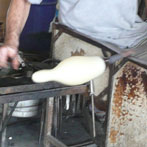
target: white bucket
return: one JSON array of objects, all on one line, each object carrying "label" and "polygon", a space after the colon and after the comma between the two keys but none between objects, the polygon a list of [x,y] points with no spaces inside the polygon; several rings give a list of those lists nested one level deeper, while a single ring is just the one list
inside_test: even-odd
[{"label": "white bucket", "polygon": [[[32,117],[37,115],[39,110],[39,100],[28,100],[26,101],[22,101],[18,102],[18,103],[12,115],[14,117],[24,117],[22,118],[28,117]],[[14,105],[14,103],[9,103],[9,112]]]}]

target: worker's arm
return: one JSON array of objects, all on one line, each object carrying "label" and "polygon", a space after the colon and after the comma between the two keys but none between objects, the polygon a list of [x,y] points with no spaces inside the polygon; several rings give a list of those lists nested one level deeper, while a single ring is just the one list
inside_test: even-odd
[{"label": "worker's arm", "polygon": [[29,13],[30,7],[30,2],[29,4],[27,0],[11,0],[11,2],[8,11],[6,22],[6,31],[4,44],[1,48],[0,46],[0,67],[6,67],[8,59],[11,59],[12,64],[13,68],[17,69],[19,65],[17,54],[18,50],[19,43],[19,39],[20,33],[21,33],[27,19]]}]

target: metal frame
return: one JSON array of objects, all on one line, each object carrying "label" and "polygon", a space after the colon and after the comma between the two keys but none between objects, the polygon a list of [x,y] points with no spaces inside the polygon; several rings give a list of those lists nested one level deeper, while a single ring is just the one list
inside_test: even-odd
[{"label": "metal frame", "polygon": [[[98,42],[89,38],[78,32],[58,23],[54,23],[53,25],[53,29],[52,34],[53,32],[52,41],[52,49],[54,49],[54,45],[57,40],[61,35],[63,33],[69,34],[70,35],[81,40],[91,44],[102,49],[104,57],[107,57],[107,53],[106,55],[105,51],[108,51],[113,55],[121,53],[120,49],[110,44],[106,44],[102,42]],[[109,79],[109,83],[108,87],[101,92],[98,97],[101,97],[103,95],[108,94],[108,103],[107,107],[108,107],[106,115],[106,120],[104,124],[106,128],[106,133],[107,131],[108,117],[109,113],[111,97],[112,87],[113,81],[113,77],[118,70],[128,61],[131,61],[138,64],[139,65],[144,67],[147,68],[147,61],[145,60],[146,61],[141,60],[140,56],[146,57],[147,53],[144,49],[147,45],[147,44],[144,44],[144,45],[140,47],[144,51],[140,54],[136,55],[136,57],[128,57],[121,60],[122,61],[118,63],[114,62],[110,65],[109,64],[110,72]],[[57,30],[58,30],[58,33],[54,32]],[[138,46],[138,48],[136,50],[140,48]],[[52,52],[51,55],[53,55]],[[52,51],[53,53],[53,50]],[[106,139],[106,136],[105,137]]]},{"label": "metal frame", "polygon": [[0,97],[0,102],[1,104],[14,102],[27,100],[36,99],[43,99],[49,97],[59,96],[63,95],[72,94],[85,93],[83,92],[87,91],[87,85],[82,85],[78,86],[70,87],[54,88],[46,90],[39,90],[28,92],[14,93],[2,95]]},{"label": "metal frame", "polygon": [[[78,94],[87,93],[88,89],[88,84],[81,85],[77,86],[67,86],[54,82],[48,82],[50,83],[38,84],[31,84],[15,86],[3,87],[0,88],[0,104],[4,104],[3,115],[2,114],[1,127],[1,145],[2,147],[6,147],[6,141],[5,143],[6,133],[6,127],[7,123],[10,118],[12,113],[13,113],[13,109],[11,112],[9,116],[7,116],[8,104],[8,103],[12,102],[16,102],[14,106],[14,110],[16,106],[18,101],[21,101],[33,99],[43,99],[47,98],[46,120],[45,125],[46,131],[45,136],[47,136],[51,131],[50,126],[51,128],[51,122],[52,124],[51,118],[53,115],[51,110],[51,106],[50,103],[54,97],[56,97],[69,94]],[[50,116],[50,118],[47,117]]]},{"label": "metal frame", "polygon": [[[53,32],[52,40],[51,49],[51,54],[50,54],[52,58],[53,53],[54,45],[57,40],[61,35],[63,33],[69,34],[70,35],[81,40],[91,44],[104,50],[111,52],[112,55],[115,55],[116,58],[120,59],[121,56],[123,59],[123,54],[122,49],[115,45],[107,42],[99,41],[99,42],[88,37],[81,33],[71,29],[64,25],[60,24],[57,22],[56,21],[53,25],[53,29],[52,34]],[[125,51],[134,50],[133,56],[130,56],[126,57],[127,59],[145,66],[147,65],[147,60],[141,60],[143,59],[140,57],[144,57],[142,58],[146,59],[147,55],[147,51],[144,49],[147,48],[147,42],[143,44],[134,48],[126,49],[125,50]],[[104,56],[106,56],[105,52],[103,51]],[[58,30],[58,33],[55,32],[55,30]]]},{"label": "metal frame", "polygon": [[[3,104],[5,105],[3,106],[7,106],[7,103],[20,101],[34,99],[43,99],[48,98],[47,107],[49,106],[50,98],[54,97],[58,97],[63,95],[72,94],[77,94],[84,93],[88,91],[87,87],[89,87],[87,85],[83,85],[70,87],[62,85],[63,84],[58,84],[54,82],[53,83],[51,82],[52,83],[40,84],[31,84],[15,86],[5,87],[0,88],[0,103]],[[54,44],[55,42],[60,36],[63,32],[68,34],[74,37],[78,38],[91,44],[101,48],[110,52],[111,52],[113,56],[116,53],[114,52],[120,53],[120,52],[119,48],[118,50],[107,47],[102,43],[97,42],[89,38],[85,37],[85,36],[74,31],[60,24],[54,24],[53,27],[52,47],[52,49],[54,48]],[[111,87],[112,81],[111,83],[112,77],[120,68],[126,61],[124,59],[121,64],[117,65],[112,65],[112,69],[110,68],[112,72],[109,73],[111,73],[109,83],[109,89],[110,87],[108,94],[109,96],[111,93]],[[58,144],[58,140],[51,136],[47,136],[50,137],[47,140],[48,140],[57,142]],[[3,118],[2,123],[3,124],[5,117],[6,119],[7,112],[7,108],[6,110],[3,114]],[[49,121],[48,121],[44,124],[48,125],[47,127],[49,130],[50,133],[51,131],[52,130],[48,128],[51,125]],[[137,62],[140,60],[137,60],[133,57],[129,58],[129,60],[132,60]],[[91,89],[92,102],[93,104],[93,92]],[[60,31],[55,35],[55,32],[54,32],[56,29]],[[95,121],[94,118],[94,110],[92,115],[93,117],[93,122]],[[5,138],[5,133],[3,133],[2,138]],[[93,124],[93,130],[95,131],[94,125],[96,124]],[[93,137],[95,137],[95,132],[93,132]],[[2,145],[6,146],[3,144],[5,143],[3,140]],[[46,132],[46,137],[48,134],[48,132]],[[104,56],[106,56],[104,51]],[[141,64],[142,64],[142,62],[138,62]],[[52,55],[52,54],[53,53],[49,54]],[[1,129],[2,131],[2,126]],[[49,139],[52,138],[51,140]]]},{"label": "metal frame", "polygon": [[[35,99],[46,99],[47,97],[46,108],[46,115],[45,119],[43,115],[44,110],[42,110],[41,123],[40,135],[39,140],[39,144],[41,141],[43,130],[44,127],[45,129],[44,136],[44,145],[45,147],[49,147],[53,141],[56,145],[60,142],[52,136],[50,137],[50,143],[45,139],[49,134],[52,135],[52,128],[53,118],[54,112],[53,112],[55,101],[57,105],[55,117],[57,117],[55,122],[59,129],[60,127],[61,117],[61,113],[59,114],[61,108],[59,100],[61,96],[69,94],[70,95],[87,93],[89,88],[89,83],[81,85],[75,86],[67,86],[54,82],[48,82],[50,83],[38,84],[31,84],[15,86],[1,87],[0,88],[0,104],[4,104],[4,110],[1,122],[1,130],[0,128],[1,136],[1,145],[2,147],[6,147],[6,134],[7,124],[14,110],[17,105],[18,101],[21,101]],[[15,102],[14,106],[9,115],[7,116],[8,107],[8,103],[10,103],[11,102]],[[93,138],[95,135],[95,126],[94,111],[94,107],[92,112],[93,116]],[[94,106],[94,102],[93,97],[93,86],[91,89],[91,94],[93,106]],[[58,129],[56,132],[57,133]]]}]

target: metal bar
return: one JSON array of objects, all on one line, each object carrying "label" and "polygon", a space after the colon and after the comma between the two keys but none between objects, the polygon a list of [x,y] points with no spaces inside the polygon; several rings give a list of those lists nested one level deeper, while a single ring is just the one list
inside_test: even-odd
[{"label": "metal bar", "polygon": [[4,121],[3,119],[3,124],[1,129],[0,132],[1,134],[5,129],[6,127],[8,122],[10,119],[12,115],[15,110],[16,106],[17,106],[18,102],[16,102],[13,107],[11,111],[8,116],[7,115]]},{"label": "metal bar", "polygon": [[35,84],[36,83],[32,84],[22,85],[14,86],[0,87],[0,93],[1,95],[6,94],[16,93],[33,91],[40,90],[52,89],[65,87],[65,85],[55,82],[47,82],[49,83]]},{"label": "metal bar", "polygon": [[136,62],[138,65],[138,63],[143,65],[146,66],[147,69],[147,61],[141,60],[138,58],[132,57],[128,58],[132,61]]},{"label": "metal bar", "polygon": [[41,144],[42,137],[43,133],[44,124],[45,118],[45,102],[43,102],[42,105],[41,117],[40,124],[40,129],[39,140],[39,144]]},{"label": "metal bar", "polygon": [[96,137],[96,133],[95,120],[95,112],[94,99],[94,87],[92,79],[90,82],[90,94],[91,98],[92,110],[92,123],[93,127],[92,125],[93,129],[93,137],[95,138]]},{"label": "metal bar", "polygon": [[[146,47],[147,45],[145,44],[144,44],[140,46],[135,48],[136,47],[128,49],[124,51],[119,52],[119,54],[116,54],[112,56],[108,59],[109,64],[112,64],[121,59],[125,58],[129,58],[135,60],[137,59],[138,61],[138,58],[135,57],[139,55],[140,54],[144,54],[142,53],[146,52]],[[143,61],[139,59],[140,62],[144,62],[142,63],[147,64],[147,61]]]},{"label": "metal bar", "polygon": [[63,31],[61,28],[58,33],[54,36],[53,41],[54,42],[56,42],[61,35],[62,35]]},{"label": "metal bar", "polygon": [[67,146],[58,140],[54,137],[50,135],[49,134],[46,138],[47,142],[50,143],[56,147],[67,147]]},{"label": "metal bar", "polygon": [[60,131],[59,132],[60,128],[60,96],[58,96],[57,101],[57,135],[58,135]]},{"label": "metal bar", "polygon": [[119,70],[123,67],[122,66],[128,61],[125,59],[123,59],[120,63],[115,66],[113,70],[113,75],[115,75],[118,71]]},{"label": "metal bar", "polygon": [[57,137],[58,131],[58,98],[57,96],[54,100],[54,123],[53,124],[54,128],[54,132],[53,133],[55,137]]},{"label": "metal bar", "polygon": [[54,37],[56,33],[56,26],[53,22],[52,26],[52,30],[51,43],[50,47],[49,58],[51,58],[52,61],[53,59],[53,51],[55,47],[55,41]]},{"label": "metal bar", "polygon": [[61,133],[62,127],[62,113],[63,112],[62,108],[63,110],[62,106],[63,102],[62,104],[62,96],[60,96],[60,100],[59,104],[60,102],[59,111],[59,133]]},{"label": "metal bar", "polygon": [[[107,104],[106,119],[104,123],[105,133],[105,141],[107,137],[107,133],[106,133],[108,129],[107,125],[108,127],[109,118],[110,110],[109,112],[111,105],[111,95],[113,84],[113,79],[115,71],[114,72],[115,68],[115,65],[113,64],[109,66],[111,67],[109,68],[110,70],[109,80],[108,84],[109,82],[108,87],[108,98],[107,103],[109,104]],[[105,144],[104,146],[106,146],[106,141]]]},{"label": "metal bar", "polygon": [[[95,46],[100,48],[104,48],[112,53],[122,54],[122,49],[118,48],[119,47],[115,45],[107,42],[102,41],[98,41],[90,38],[81,33],[71,29],[66,26],[56,23],[55,22],[56,28],[57,30],[58,28],[58,30],[62,28],[64,32],[65,33],[66,33],[81,40],[91,44]],[[140,53],[145,51],[146,49],[147,43],[145,43],[141,45],[133,48],[126,49],[125,51],[134,50],[134,53],[132,54],[133,56],[128,57],[128,59],[130,59],[132,61],[139,62],[140,64],[147,65],[147,60],[143,60],[139,58],[136,57],[137,54],[138,55]],[[122,56],[117,55],[119,56],[115,56],[116,58],[120,58]],[[136,51],[136,55],[133,54],[135,54],[135,53]]]},{"label": "metal bar", "polygon": [[75,94],[71,96],[71,100],[72,108],[72,116],[75,116],[76,114],[76,95]]},{"label": "metal bar", "polygon": [[51,135],[52,131],[53,121],[53,115],[54,101],[54,97],[51,97],[47,99],[46,106],[46,114],[45,125],[44,140],[44,147],[51,147],[50,143],[48,141],[48,136]]},{"label": "metal bar", "polygon": [[62,106],[60,104],[60,99],[62,99],[61,96],[58,96],[57,101],[57,126],[58,130],[57,128],[57,134],[60,134],[61,126],[60,122],[62,121],[60,121],[62,116],[61,111],[60,111]]},{"label": "metal bar", "polygon": [[4,95],[0,96],[0,101],[1,105],[3,103],[8,103],[13,102],[26,100],[37,99],[42,99],[48,97],[59,96],[63,95],[72,94],[85,93],[87,90],[87,85],[79,85],[81,86],[68,87],[60,88],[45,90],[36,91],[32,92],[26,92],[14,94]]},{"label": "metal bar", "polygon": [[[7,103],[3,105],[3,110],[1,124],[1,131],[3,127],[3,123],[7,115],[8,111],[8,104]],[[7,147],[6,142],[6,129],[7,129],[6,127],[0,135],[1,143],[0,142],[1,146],[2,147]]]},{"label": "metal bar", "polygon": [[84,141],[86,142],[76,144],[74,145],[69,145],[69,147],[82,147],[83,146],[84,147],[90,145],[94,143],[93,141]]},{"label": "metal bar", "polygon": [[80,113],[81,111],[81,107],[80,106],[82,99],[81,100],[81,95],[79,95],[81,94],[77,95],[77,102],[76,113]]},{"label": "metal bar", "polygon": [[64,29],[64,32],[72,36],[82,40],[83,41],[84,41],[96,46],[97,47],[101,48],[105,48],[107,50],[112,52],[112,50],[108,48],[104,45],[87,37],[80,33],[75,31],[76,30],[73,30],[63,25],[56,23],[55,22],[56,28],[57,29],[59,30],[60,28]]},{"label": "metal bar", "polygon": [[105,58],[109,57],[106,51],[105,50],[104,46],[101,50],[103,54],[104,58]]}]

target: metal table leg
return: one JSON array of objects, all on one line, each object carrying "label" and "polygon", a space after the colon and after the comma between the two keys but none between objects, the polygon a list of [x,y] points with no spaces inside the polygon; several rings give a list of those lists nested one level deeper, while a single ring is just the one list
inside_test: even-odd
[{"label": "metal table leg", "polygon": [[48,135],[46,139],[49,144],[50,144],[50,143],[56,147],[67,147],[67,146],[57,139],[51,135]]},{"label": "metal table leg", "polygon": [[5,120],[7,116],[8,110],[8,104],[7,103],[3,105],[3,109],[1,122],[0,126],[1,134],[1,147],[6,147],[7,146],[6,143],[6,129],[8,128],[5,128],[2,132],[3,125]]},{"label": "metal table leg", "polygon": [[95,121],[95,112],[94,99],[94,87],[92,79],[90,82],[90,94],[91,98],[92,110],[92,120],[93,134],[93,138],[97,137],[96,136],[96,132]]},{"label": "metal table leg", "polygon": [[44,147],[51,147],[51,144],[49,143],[48,142],[46,139],[49,134],[50,136],[52,131],[52,127],[53,123],[52,125],[53,120],[53,116],[54,102],[54,97],[50,97],[52,98],[48,98],[46,104],[46,114],[45,123],[45,127],[44,131],[45,129],[44,136]]},{"label": "metal table leg", "polygon": [[39,144],[41,144],[43,133],[44,124],[45,118],[45,102],[43,102],[42,106],[41,115],[40,128],[39,140]]}]

